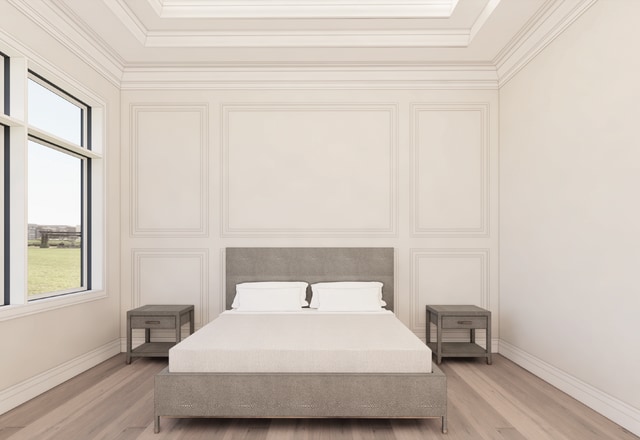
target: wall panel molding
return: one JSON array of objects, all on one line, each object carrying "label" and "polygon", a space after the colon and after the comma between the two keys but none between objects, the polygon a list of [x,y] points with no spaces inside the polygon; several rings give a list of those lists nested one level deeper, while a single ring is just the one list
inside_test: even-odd
[{"label": "wall panel molding", "polygon": [[[209,224],[208,217],[209,190],[208,185],[208,116],[209,112],[208,104],[131,103],[129,107],[130,127],[130,167],[129,171],[130,185],[130,235],[135,238],[150,237],[207,237]],[[177,145],[168,153],[176,155],[168,158],[153,150],[158,145],[141,145],[141,137],[148,133],[140,133],[141,117],[157,118],[155,126],[164,125],[165,119],[170,118],[172,114],[177,118],[190,118],[189,122],[198,126],[196,133],[184,131],[185,144]],[[186,199],[186,195],[194,199],[194,205],[188,207],[197,214],[190,218],[196,218],[196,224],[171,224],[171,211],[178,213],[171,204]],[[190,188],[185,188],[185,183],[179,179],[184,170],[180,170],[180,156],[190,164],[197,164],[196,175],[197,182]],[[153,181],[141,181],[143,170],[147,171],[160,165],[164,167],[166,172],[161,176],[155,176]],[[148,190],[148,186],[161,185],[165,188],[165,194],[158,194]],[[191,146],[193,157],[188,157],[187,140],[193,135],[198,136]],[[189,129],[177,123],[170,128],[178,138],[180,131]],[[141,212],[141,203],[144,199],[151,212]],[[186,193],[168,193],[167,188],[184,191],[191,190]],[[143,188],[146,183],[148,192],[143,193]],[[170,185],[172,178],[176,181],[174,185]],[[143,153],[146,160],[140,160]]]},{"label": "wall panel molding", "polygon": [[[480,238],[490,237],[490,180],[491,176],[490,161],[490,104],[486,102],[471,102],[469,103],[415,103],[411,105],[411,152],[412,156],[411,179],[411,236],[417,238],[475,237]],[[478,175],[478,181],[473,185],[477,193],[466,200],[452,197],[447,202],[440,200],[438,206],[425,207],[423,197],[421,182],[429,178],[426,171],[421,169],[422,153],[421,148],[424,142],[430,142],[422,137],[420,119],[421,115],[430,113],[444,115],[450,113],[452,117],[470,116],[476,114],[479,119],[479,129],[477,143],[479,160],[475,171]],[[430,221],[422,217],[421,213],[427,211],[441,213],[443,207],[449,208],[449,204],[453,204],[452,212],[471,203],[478,203],[478,210],[471,218],[467,218],[463,221],[456,219],[454,223],[467,223],[462,225],[443,225],[423,226]],[[433,150],[432,156],[442,161],[442,166],[454,167],[453,161],[447,162],[446,150],[437,151]],[[445,182],[437,188],[441,189],[452,185]],[[464,178],[464,169],[459,169],[460,178]],[[451,133],[452,140],[459,133],[455,131]],[[463,148],[467,148],[466,142]]]},{"label": "wall panel molding", "polygon": [[[195,308],[195,323],[196,329],[209,322],[209,249],[132,249],[132,265],[131,308],[139,307],[145,304],[158,303],[181,304],[193,304]],[[158,292],[159,301],[147,301],[154,298],[154,292],[149,290],[149,286],[144,285],[144,265],[150,263],[154,282],[161,284],[164,292]],[[189,268],[194,276],[190,277],[177,267],[172,271],[172,264],[180,265],[182,262],[182,268]],[[171,300],[167,300],[164,296],[171,296]],[[190,292],[191,296],[185,295]]]},{"label": "wall panel molding", "polygon": [[[430,303],[435,304],[455,304],[457,301],[440,301],[430,302],[429,297],[423,304],[420,289],[422,275],[420,268],[422,262],[432,260],[449,261],[451,265],[459,263],[476,264],[478,278],[474,293],[475,301],[467,297],[461,304],[473,304],[491,310],[490,277],[490,250],[481,248],[475,249],[431,249],[415,248],[410,250],[410,291],[409,295],[410,311],[410,319],[409,328],[419,336],[424,337],[426,329],[426,318],[425,305]],[[434,292],[434,297],[442,296],[442,292]],[[443,278],[452,274],[442,273]]]},{"label": "wall panel molding", "polygon": [[[398,196],[398,150],[398,105],[394,103],[370,104],[352,103],[270,103],[268,104],[223,104],[221,110],[222,115],[221,190],[222,209],[221,214],[221,236],[226,237],[392,237],[397,236]],[[337,115],[346,118],[355,113],[360,114],[360,119],[372,118],[385,119],[384,124],[367,127],[369,133],[379,128],[382,132],[386,133],[387,140],[377,141],[385,143],[381,154],[385,157],[368,157],[372,160],[383,160],[383,173],[387,175],[386,180],[375,181],[377,185],[384,184],[382,192],[386,200],[384,207],[377,206],[378,211],[384,210],[380,218],[373,219],[379,223],[372,227],[363,227],[331,225],[327,227],[303,225],[297,227],[274,225],[260,226],[257,219],[251,226],[234,224],[234,214],[238,222],[238,214],[234,211],[233,204],[242,205],[242,209],[248,210],[248,202],[234,199],[230,189],[232,183],[254,185],[258,183],[247,182],[254,176],[247,175],[247,179],[235,177],[235,182],[231,182],[231,176],[237,176],[246,163],[237,162],[232,163],[231,155],[237,153],[233,149],[231,137],[236,135],[230,125],[232,116],[243,117],[256,113],[260,113],[282,119],[289,115],[296,116],[312,113],[323,116],[311,121],[309,117],[306,121],[315,133],[331,133],[333,128],[328,121],[335,121]],[[365,167],[372,165],[360,155],[349,176],[341,175],[337,178],[353,177],[352,183],[363,176],[370,180],[372,175]],[[331,184],[336,185],[331,179],[323,176],[318,178],[313,189],[317,192],[322,185],[326,185],[327,193],[322,195],[324,201],[332,201],[335,194]],[[344,211],[331,218],[333,222],[341,216],[347,223],[355,213]],[[292,134],[282,130],[282,141],[269,140],[272,144],[292,142],[286,138]],[[380,193],[374,194],[370,188],[369,193],[365,193],[364,197],[381,197]],[[316,209],[321,212],[323,208],[321,201],[309,208]],[[322,171],[306,165],[308,171],[316,172],[320,175]],[[282,204],[279,209],[292,210],[295,207]],[[302,154],[309,145],[301,145],[301,151],[295,154]],[[332,176],[330,163],[326,168],[327,175]],[[304,168],[306,164],[301,161],[294,164]],[[292,168],[284,167],[281,171],[286,172]],[[242,126],[242,132],[251,128]],[[322,153],[318,150],[311,151],[315,154]],[[250,194],[249,190],[244,189],[244,194]],[[372,205],[379,201],[373,198]],[[368,190],[364,184],[360,189]],[[310,215],[302,221],[309,221]],[[322,182],[321,178],[327,178],[326,182]],[[315,216],[314,222],[321,217]],[[254,186],[254,190],[263,188]],[[278,220],[271,219],[272,224]],[[328,118],[323,122],[322,117]],[[259,210],[255,215],[260,216]],[[264,179],[269,183],[270,179]]]}]

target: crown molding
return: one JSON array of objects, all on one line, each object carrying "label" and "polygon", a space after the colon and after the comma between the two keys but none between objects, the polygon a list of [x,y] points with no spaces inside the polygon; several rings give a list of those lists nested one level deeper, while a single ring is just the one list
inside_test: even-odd
[{"label": "crown molding", "polygon": [[357,31],[335,30],[305,30],[285,31],[281,30],[259,31],[149,31],[146,36],[145,47],[169,48],[171,47],[180,48],[224,47],[229,48],[337,48],[360,47],[380,48],[407,47],[417,48],[424,47],[467,47],[470,41],[470,34],[469,30],[375,30]]},{"label": "crown molding", "polygon": [[493,62],[496,67],[499,87],[504,86],[510,80],[545,48],[550,44],[598,0],[549,0],[545,4],[514,37],[497,56]]},{"label": "crown molding", "polygon": [[104,1],[104,3],[114,14],[136,39],[144,46],[147,38],[148,30],[126,3],[122,0]]},{"label": "crown molding", "polygon": [[469,42],[471,42],[475,37],[480,30],[485,24],[501,1],[502,0],[489,0],[488,2],[481,12],[478,17],[473,24],[469,31]]},{"label": "crown molding", "polygon": [[[47,9],[42,11],[35,8],[26,0],[6,0],[62,45],[115,86],[119,87],[124,66],[124,62],[97,37],[93,32],[89,33],[84,29],[79,29],[79,22],[68,15],[69,11],[63,11],[58,5],[54,6],[48,3],[43,3]],[[64,33],[59,29],[65,29]]]},{"label": "crown molding", "polygon": [[414,90],[419,89],[497,89],[498,82],[495,68],[490,65],[382,65],[378,64],[366,65],[326,64],[318,65],[264,65],[254,64],[243,66],[142,66],[125,68],[122,79],[121,88],[125,90],[149,90],[166,89],[181,90],[218,89],[226,90],[237,89],[364,89]]},{"label": "crown molding", "polygon": [[[26,69],[33,69],[42,73],[44,69],[48,78],[55,82],[60,86],[75,94],[82,95],[82,99],[94,106],[104,106],[106,102],[105,98],[76,78],[68,74],[64,69],[47,59],[31,48],[26,46],[11,35],[0,29],[0,41],[3,50],[6,55],[25,60],[24,73],[26,76]],[[25,121],[21,119],[2,114],[1,123],[8,126],[25,126]],[[111,82],[115,87],[120,87],[120,79],[117,83]],[[104,77],[104,73],[100,74]]]},{"label": "crown molding", "polygon": [[[469,29],[413,30],[361,30],[357,31],[335,30],[250,30],[229,30],[225,31],[203,30],[194,31],[176,30],[149,30],[124,0],[104,1],[107,6],[142,46],[153,48],[202,48],[206,47],[225,48],[280,48],[313,47],[333,48],[350,47],[419,47],[446,48],[467,47],[501,0],[490,0]],[[186,7],[183,2],[173,2],[165,0],[147,0],[155,12],[163,17],[200,18],[247,18],[256,19],[281,18],[355,18],[350,16],[343,17],[337,12],[345,8],[344,0],[325,0],[287,1],[274,4],[273,0],[246,0],[242,1],[210,0],[193,1]],[[371,18],[398,18],[390,12],[376,14],[377,7],[400,10],[405,7],[449,8],[451,13],[459,0],[405,0],[401,4],[387,0],[353,0],[347,7],[355,7],[371,14]],[[260,7],[269,10],[283,8],[283,14],[261,15]],[[335,10],[336,14],[326,14],[312,9],[319,5]],[[166,15],[161,11],[174,10],[179,11],[190,11],[188,15]],[[237,11],[233,14],[210,15],[219,9]],[[300,17],[289,11],[312,8]],[[421,18],[419,11],[413,11],[414,15],[406,15],[412,18]],[[292,15],[286,17],[286,10]]]},{"label": "crown molding", "polygon": [[[258,89],[281,88],[310,88],[469,89],[495,89],[503,86],[590,7],[598,0],[548,0],[492,61],[444,64],[421,63],[417,64],[407,63],[390,64],[373,62],[364,64],[320,63],[315,65],[293,62],[238,64],[209,64],[173,65],[169,63],[137,65],[125,61],[63,2],[43,2],[44,8],[32,6],[28,0],[6,0],[117,87],[124,89],[148,89],[245,88]],[[445,33],[414,30],[402,31],[373,31],[366,33],[341,31],[327,32],[308,31],[250,32],[149,32],[123,0],[105,2],[141,42],[148,47],[177,47],[187,45],[198,47],[354,47],[459,47],[467,45],[490,16],[500,0],[490,0],[470,30],[456,30]],[[157,6],[167,6],[167,0],[146,0]]]},{"label": "crown molding", "polygon": [[150,5],[157,15],[162,18],[272,18],[378,18],[447,18],[452,14],[459,0],[404,0],[400,2],[393,0],[352,0],[346,3],[342,0],[283,0],[276,2],[272,0],[192,0],[186,5],[184,1],[166,0],[146,0]]}]

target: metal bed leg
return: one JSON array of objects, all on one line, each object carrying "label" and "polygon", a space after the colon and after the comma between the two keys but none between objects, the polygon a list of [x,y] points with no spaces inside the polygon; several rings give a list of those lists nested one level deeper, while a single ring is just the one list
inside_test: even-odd
[{"label": "metal bed leg", "polygon": [[448,430],[447,425],[447,416],[445,415],[446,416],[442,416],[442,432],[443,434],[447,434]]},{"label": "metal bed leg", "polygon": [[154,418],[154,433],[159,433],[160,429],[160,416],[156,415]]}]

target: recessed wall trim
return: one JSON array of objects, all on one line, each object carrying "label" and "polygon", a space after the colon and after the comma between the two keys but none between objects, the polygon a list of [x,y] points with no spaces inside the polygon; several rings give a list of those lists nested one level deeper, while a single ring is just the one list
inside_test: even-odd
[{"label": "recessed wall trim", "polygon": [[460,261],[464,260],[477,262],[480,276],[478,280],[477,293],[477,301],[475,305],[491,310],[490,273],[490,251],[488,248],[466,249],[441,249],[415,248],[410,250],[410,282],[411,282],[409,295],[410,311],[410,317],[409,328],[421,337],[424,336],[426,329],[426,315],[424,306],[427,305],[420,302],[420,284],[421,276],[419,266],[421,260],[438,259],[449,259],[453,261]]},{"label": "recessed wall trim", "polygon": [[[490,104],[485,102],[472,102],[470,103],[415,103],[411,105],[411,155],[412,159],[411,176],[411,236],[415,238],[440,238],[455,237],[488,238],[490,234],[490,179],[491,175],[489,146],[491,145],[490,130]],[[427,112],[441,113],[455,112],[477,113],[480,121],[478,142],[479,152],[479,161],[477,170],[479,177],[477,184],[479,210],[472,220],[468,220],[469,226],[434,226],[430,227],[420,226],[426,220],[421,218],[422,206],[420,181],[427,177],[420,168],[421,141],[420,130],[420,115]]]},{"label": "recessed wall trim", "polygon": [[[222,149],[221,154],[221,192],[222,207],[221,214],[221,237],[392,237],[397,236],[398,196],[398,169],[397,152],[398,146],[397,111],[398,103],[371,104],[353,103],[270,103],[268,104],[221,104],[222,119],[221,134]],[[233,195],[230,191],[230,181],[232,174],[230,159],[230,135],[231,137],[230,117],[235,114],[247,114],[254,112],[261,112],[278,114],[312,112],[327,113],[328,117],[345,112],[358,112],[383,115],[387,118],[388,126],[384,127],[388,132],[388,150],[386,154],[388,181],[385,189],[388,193],[388,204],[385,215],[384,226],[372,228],[360,227],[298,227],[294,228],[269,226],[263,227],[247,227],[234,225],[230,214]]]},{"label": "recessed wall trim", "polygon": [[[208,104],[162,104],[132,103],[129,108],[130,126],[130,165],[129,169],[130,185],[130,234],[132,238],[151,237],[208,237],[208,209],[209,192],[208,183],[208,124]],[[150,226],[144,225],[142,219],[152,214],[140,212],[140,203],[144,197],[150,197],[149,194],[141,194],[142,183],[140,179],[142,162],[139,157],[141,149],[139,123],[141,115],[153,113],[182,115],[197,114],[199,129],[197,144],[197,157],[199,178],[196,210],[198,211],[197,225],[173,226]],[[184,154],[184,150],[177,146],[173,152],[177,155]],[[166,179],[171,179],[172,175],[167,175]]]}]

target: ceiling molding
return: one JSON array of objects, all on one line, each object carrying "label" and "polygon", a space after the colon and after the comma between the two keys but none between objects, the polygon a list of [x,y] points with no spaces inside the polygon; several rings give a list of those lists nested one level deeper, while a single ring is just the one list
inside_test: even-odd
[{"label": "ceiling molding", "polygon": [[280,0],[276,2],[272,0],[191,0],[187,2],[180,0],[146,0],[160,18],[254,18],[263,19],[274,18],[297,19],[311,18],[315,19],[364,18],[449,18],[457,5],[458,0],[404,0],[400,3],[396,0],[351,0],[347,3],[342,0]]},{"label": "ceiling molding", "polygon": [[145,46],[159,48],[201,48],[205,47],[228,48],[339,48],[353,47],[366,48],[410,47],[414,48],[427,47],[447,48],[468,46],[470,39],[469,32],[465,30],[405,30],[373,30],[361,31],[327,30],[319,31],[313,30],[277,31],[163,31],[159,32],[151,31],[147,33]]},{"label": "ceiling molding", "polygon": [[163,0],[147,0],[147,1],[150,5],[156,14],[156,15],[160,16],[162,15],[163,5]]},{"label": "ceiling molding", "polygon": [[499,80],[499,87],[503,86],[542,51],[546,47],[550,44],[559,36],[575,21],[598,0],[568,0],[561,2],[554,0],[549,0],[545,5],[514,38],[494,60]]},{"label": "ceiling molding", "polygon": [[[467,47],[475,34],[482,26],[500,0],[490,0],[471,29],[411,30],[367,30],[359,31],[337,30],[308,31],[304,30],[286,31],[279,30],[211,31],[149,30],[123,0],[105,1],[105,4],[131,33],[143,46],[153,48],[263,48],[267,47],[274,48],[320,47],[325,48],[354,47],[423,47],[450,48]],[[266,8],[282,7],[288,10],[296,10],[294,6],[308,7],[328,2],[332,8],[340,10],[339,5],[344,5],[343,0],[307,0],[306,4],[300,0],[274,4],[272,0],[216,1],[208,0],[189,2],[189,6],[185,6],[184,2],[170,2],[166,0],[147,0],[156,13],[171,7],[177,10],[189,9],[192,15],[167,15],[171,17],[191,17],[204,18],[209,16],[204,13],[197,15],[201,9],[231,8],[240,11],[236,17],[257,18],[274,18],[267,16],[262,16],[259,9],[246,7],[253,5],[261,5]],[[447,7],[451,13],[459,0],[405,0],[400,4],[386,0],[362,0],[354,3],[359,7],[371,12],[378,6],[388,8],[425,6],[442,8]],[[309,12],[308,18],[325,17]],[[397,18],[392,15],[380,13],[379,17]],[[300,18],[291,16],[286,18]]]},{"label": "ceiling molding", "polygon": [[[27,0],[8,0],[11,5],[24,14],[66,48],[77,56],[115,86],[119,87],[124,67],[123,60],[118,57],[111,49],[107,49],[96,35],[91,35],[78,29],[78,22],[62,12],[58,5],[54,6],[47,4],[47,11],[39,11],[32,7]],[[64,32],[59,29],[63,28]]]},{"label": "ceiling molding", "polygon": [[499,4],[501,0],[489,0],[488,2],[481,12],[469,31],[469,42],[471,42],[480,30],[485,24],[495,9]]},{"label": "ceiling molding", "polygon": [[[27,61],[25,68],[34,69],[42,73],[42,68],[49,79],[55,82],[60,86],[77,95],[82,95],[83,99],[94,106],[104,106],[106,102],[105,98],[89,87],[43,57],[7,33],[0,29],[0,40],[7,55],[18,58],[25,58]],[[23,126],[25,122],[16,118],[2,114],[2,124],[10,126]],[[110,81],[115,87],[120,87],[120,79],[117,84]],[[104,77],[109,80],[103,72],[99,72]]]},{"label": "ceiling molding", "polygon": [[112,0],[103,2],[114,14],[121,22],[141,44],[145,46],[148,30],[135,14],[123,0]]},{"label": "ceiling molding", "polygon": [[497,89],[498,82],[495,67],[486,65],[442,65],[438,66],[394,65],[334,65],[304,66],[292,64],[288,66],[263,66],[255,65],[243,67],[233,66],[203,67],[191,66],[161,67],[163,66],[126,68],[123,75],[121,88],[125,90],[162,89],[182,90],[217,89],[225,90],[236,89],[258,89],[262,90],[283,89],[379,89],[398,90],[437,89]]},{"label": "ceiling molding", "polygon": [[[195,61],[188,63],[126,61],[62,0],[38,3],[45,7],[33,7],[28,0],[6,0],[115,85],[124,89],[165,88],[189,89],[202,88],[388,88],[396,89],[425,88],[495,89],[502,86],[568,27],[597,0],[547,0],[492,60],[472,62],[433,63],[423,61],[343,63],[303,63],[293,60],[273,62],[236,63],[230,62]],[[489,0],[470,30],[421,30],[335,31],[294,31],[192,32],[155,32],[147,30],[123,0],[105,1],[116,15],[141,43],[149,47],[182,47],[189,44],[195,47],[335,47],[464,47],[486,22],[498,4],[499,0]],[[146,0],[159,6],[166,6],[168,0]]]}]

